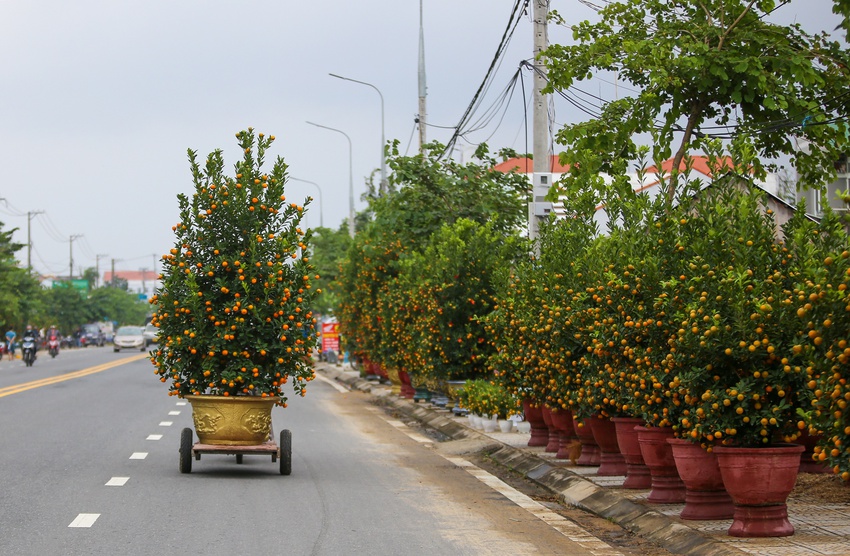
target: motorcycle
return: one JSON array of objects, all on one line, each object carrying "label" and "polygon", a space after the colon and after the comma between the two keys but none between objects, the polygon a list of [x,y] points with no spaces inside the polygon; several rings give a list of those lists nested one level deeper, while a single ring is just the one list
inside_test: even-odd
[{"label": "motorcycle", "polygon": [[25,337],[22,342],[21,346],[22,352],[22,358],[25,364],[25,366],[30,367],[32,366],[36,358],[36,349],[35,342],[34,338],[29,337]]},{"label": "motorcycle", "polygon": [[60,342],[58,337],[51,337],[48,341],[48,351],[51,357],[54,358],[59,354],[60,346]]}]

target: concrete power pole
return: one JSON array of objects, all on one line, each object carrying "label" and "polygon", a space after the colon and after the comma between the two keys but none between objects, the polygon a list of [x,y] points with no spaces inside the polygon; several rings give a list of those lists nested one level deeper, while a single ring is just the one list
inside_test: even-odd
[{"label": "concrete power pole", "polygon": [[529,204],[529,239],[536,240],[539,236],[540,224],[547,218],[552,209],[552,203],[545,200],[552,183],[548,103],[548,95],[544,95],[542,91],[546,84],[547,69],[539,54],[548,47],[548,34],[547,25],[549,6],[549,0],[533,0],[534,63],[533,118],[533,177],[532,198]]},{"label": "concrete power pole", "polygon": [[73,281],[73,241],[83,236],[82,234],[70,235],[69,246],[69,282]]},{"label": "concrete power pole", "polygon": [[31,222],[33,217],[39,214],[43,214],[45,211],[31,211],[27,213],[27,268],[30,272],[32,270],[31,257],[32,248],[31,231]]},{"label": "concrete power pole", "polygon": [[111,278],[110,276],[111,287],[115,287],[116,285],[115,270],[115,264],[116,262],[120,262],[122,260],[113,258],[111,260]]},{"label": "concrete power pole", "polygon": [[420,153],[424,152],[424,146],[426,142],[426,96],[427,92],[425,72],[424,28],[423,19],[423,0],[420,0],[420,18],[419,41],[418,78],[418,85],[419,99],[418,103],[419,141]]},{"label": "concrete power pole", "polygon": [[100,281],[99,260],[108,256],[107,254],[97,254],[96,257],[96,269],[95,286],[96,288],[100,287]]}]

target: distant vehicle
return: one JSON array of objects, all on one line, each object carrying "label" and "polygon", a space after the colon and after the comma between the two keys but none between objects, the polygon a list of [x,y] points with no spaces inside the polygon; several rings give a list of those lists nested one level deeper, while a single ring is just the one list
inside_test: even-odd
[{"label": "distant vehicle", "polygon": [[81,328],[80,341],[81,347],[87,347],[91,345],[102,347],[106,342],[104,333],[103,333],[99,324],[95,323],[83,324]]},{"label": "distant vehicle", "polygon": [[146,345],[150,345],[154,343],[158,343],[158,329],[154,324],[148,323],[144,326],[143,334],[146,340]]},{"label": "distant vehicle", "polygon": [[147,343],[143,332],[143,328],[138,326],[123,326],[118,328],[113,339],[113,346],[114,352],[118,352],[122,349],[139,349],[141,352],[146,350]]}]

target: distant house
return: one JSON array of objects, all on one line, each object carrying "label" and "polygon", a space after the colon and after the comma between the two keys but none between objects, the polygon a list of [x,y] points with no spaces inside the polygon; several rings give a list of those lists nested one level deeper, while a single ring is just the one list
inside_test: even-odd
[{"label": "distant house", "polygon": [[[841,198],[838,194],[846,192],[850,189],[850,156],[845,155],[835,163],[835,167],[837,174],[836,179],[825,187],[826,201],[829,207],[840,214],[848,214],[848,206]],[[797,191],[797,200],[805,200],[807,214],[816,217],[820,217],[823,213],[823,209],[820,192],[808,189]]]},{"label": "distant house", "polygon": [[[140,270],[138,271],[126,270],[115,271],[114,277],[119,280],[126,280],[129,292],[138,294],[144,298],[149,299],[160,284],[158,277],[159,274],[149,270]],[[101,285],[109,285],[113,279],[113,275],[111,271],[107,271],[103,273]]]},{"label": "distant house", "polygon": [[[778,184],[775,174],[768,174],[765,180],[756,182],[755,186],[767,192],[768,206],[774,213],[778,227],[785,223],[794,212],[794,207],[778,196]],[[646,169],[643,182],[639,181],[637,172],[628,173],[635,192],[646,194],[652,198],[662,192],[660,180],[658,179],[659,171],[655,165]],[[706,188],[710,183],[713,176],[708,157],[700,155],[691,156],[691,172],[687,178],[701,180]],[[531,185],[533,170],[532,162],[528,157],[508,159],[493,168],[506,173],[512,171],[526,174]],[[557,156],[553,156],[551,166],[552,182],[556,183],[564,173],[569,172],[569,166],[560,164]],[[602,204],[596,208],[594,218],[602,234],[607,230],[609,218]],[[673,158],[662,162],[660,171],[662,175],[669,175],[673,168]],[[565,216],[562,203],[555,203],[553,209],[558,219]],[[685,171],[686,165],[684,161],[680,164],[680,171]],[[610,181],[610,176],[602,176],[606,181]]]}]

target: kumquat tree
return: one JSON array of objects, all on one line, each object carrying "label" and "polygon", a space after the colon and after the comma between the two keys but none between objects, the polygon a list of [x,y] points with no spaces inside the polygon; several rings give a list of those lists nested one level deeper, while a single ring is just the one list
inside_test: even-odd
[{"label": "kumquat tree", "polygon": [[309,356],[317,340],[311,304],[319,291],[312,286],[317,277],[309,260],[308,242],[310,234],[299,227],[306,207],[286,202],[285,191],[287,164],[278,156],[269,172],[263,170],[267,150],[275,139],[250,129],[235,134],[244,157],[236,164],[233,177],[225,173],[222,151],[216,149],[201,166],[194,151],[188,150],[195,190],[191,196],[178,194],[180,220],[173,228],[176,238],[171,252],[163,256],[162,284],[152,301],[158,307],[152,321],[159,328],[160,344],[150,357],[162,382],[170,382],[170,394],[181,396],[196,394],[272,396],[285,406],[284,384],[290,383],[300,396],[314,376]]}]

